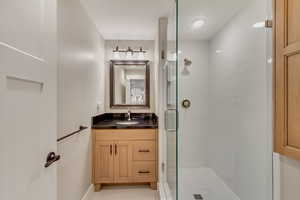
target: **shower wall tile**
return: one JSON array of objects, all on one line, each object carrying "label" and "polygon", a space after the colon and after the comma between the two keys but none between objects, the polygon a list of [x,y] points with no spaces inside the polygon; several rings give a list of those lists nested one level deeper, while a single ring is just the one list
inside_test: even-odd
[{"label": "shower wall tile", "polygon": [[267,4],[267,0],[253,0],[237,15],[210,41],[209,65],[209,132],[207,144],[209,142],[209,165],[242,200],[251,200],[254,198],[258,200],[266,200],[271,199],[272,189],[272,135],[270,115],[272,111],[269,109],[272,102],[270,96],[272,89],[268,83],[269,83],[273,75],[267,73],[267,56],[266,52],[267,36],[266,32],[264,28],[253,28],[253,24],[262,21],[266,18]]},{"label": "shower wall tile", "polygon": [[[184,99],[189,99],[191,102],[191,107],[187,109],[180,107],[179,110],[179,164],[181,168],[200,167],[206,167],[208,154],[207,150],[208,118],[208,63],[208,42],[204,41],[179,41],[179,49],[182,53],[179,56],[179,104]],[[184,59],[186,58],[192,61],[192,66],[184,66]]]}]

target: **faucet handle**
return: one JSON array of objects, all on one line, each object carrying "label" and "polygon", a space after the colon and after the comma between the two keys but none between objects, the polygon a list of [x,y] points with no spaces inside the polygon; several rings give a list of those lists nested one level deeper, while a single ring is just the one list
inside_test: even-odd
[{"label": "faucet handle", "polygon": [[128,113],[128,119],[130,122],[131,118],[131,111],[129,109],[127,115]]}]

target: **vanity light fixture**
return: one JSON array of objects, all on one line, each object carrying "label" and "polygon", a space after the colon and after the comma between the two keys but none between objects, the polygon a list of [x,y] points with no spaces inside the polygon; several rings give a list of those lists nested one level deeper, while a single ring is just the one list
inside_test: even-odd
[{"label": "vanity light fixture", "polygon": [[120,49],[119,46],[116,46],[115,49],[113,49],[114,58],[119,59],[120,57],[120,53],[125,53],[127,59],[132,59],[134,54],[138,54],[137,58],[141,60],[142,60],[146,57],[145,56],[146,51],[141,47],[140,46],[139,50],[135,50],[130,47],[129,46],[126,50],[124,49]]},{"label": "vanity light fixture", "polygon": [[127,59],[131,59],[133,55],[133,52],[131,48],[129,47],[128,47],[126,55]]},{"label": "vanity light fixture", "polygon": [[114,59],[120,59],[120,55],[119,48],[117,45],[116,48],[113,52],[113,55]]},{"label": "vanity light fixture", "polygon": [[114,52],[114,58],[116,59],[120,59],[120,52]]},{"label": "vanity light fixture", "polygon": [[140,59],[144,59],[145,55],[144,57],[144,52],[142,47],[140,47],[140,50],[138,54],[138,58]]},{"label": "vanity light fixture", "polygon": [[127,52],[126,55],[127,60],[128,59],[132,59],[132,53],[131,52]]},{"label": "vanity light fixture", "polygon": [[133,54],[133,51],[130,46],[129,48],[128,46],[127,53],[129,52]]}]

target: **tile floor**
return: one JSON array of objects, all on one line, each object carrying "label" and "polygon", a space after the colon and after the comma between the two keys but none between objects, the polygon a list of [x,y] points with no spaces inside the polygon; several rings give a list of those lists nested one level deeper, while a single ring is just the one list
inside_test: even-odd
[{"label": "tile floor", "polygon": [[179,172],[180,176],[178,177],[179,181],[179,186],[178,186],[180,190],[179,195],[179,199],[188,200],[194,199],[192,194],[201,194],[205,200],[214,200],[218,199],[227,200],[240,200],[240,199],[220,177],[219,178],[213,169],[209,168],[181,168]]},{"label": "tile floor", "polygon": [[91,200],[159,200],[159,197],[158,192],[159,191],[150,189],[149,186],[104,186],[100,192],[94,192],[92,196]]}]

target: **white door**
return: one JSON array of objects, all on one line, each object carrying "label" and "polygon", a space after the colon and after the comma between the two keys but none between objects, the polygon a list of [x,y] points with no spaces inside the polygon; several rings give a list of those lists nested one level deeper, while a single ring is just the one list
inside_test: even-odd
[{"label": "white door", "polygon": [[56,0],[1,0],[0,3],[0,157],[0,200],[57,200],[56,163],[45,169],[46,156],[50,152],[56,152],[57,146],[56,142],[57,134],[57,77],[56,54]]}]

